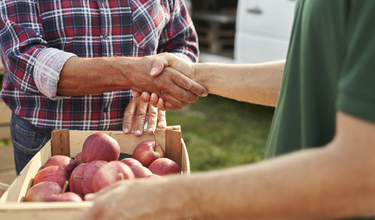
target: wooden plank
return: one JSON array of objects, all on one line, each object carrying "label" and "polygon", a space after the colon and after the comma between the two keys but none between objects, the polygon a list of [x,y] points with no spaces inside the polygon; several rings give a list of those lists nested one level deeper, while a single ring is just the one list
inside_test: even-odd
[{"label": "wooden plank", "polygon": [[181,156],[182,158],[181,145],[181,130],[166,130],[166,151],[165,153],[167,158],[169,158],[176,162],[181,168],[182,166],[182,161]]},{"label": "wooden plank", "polygon": [[51,219],[56,220],[77,219],[88,209],[93,205],[93,202],[83,201],[85,202],[64,202],[42,203],[38,202],[26,203],[16,203],[12,202],[6,203],[0,205],[0,219],[16,219],[49,220]]},{"label": "wooden plank", "polygon": [[[14,146],[3,146],[1,147],[0,148],[0,171],[2,170],[6,170],[15,168],[14,158],[13,147]],[[0,179],[0,182],[4,182],[2,181]]]},{"label": "wooden plank", "polygon": [[11,138],[10,130],[10,126],[0,126],[0,140],[10,140]]},{"label": "wooden plank", "polygon": [[1,183],[0,181],[0,199],[1,197],[4,193],[9,187],[9,185],[4,183]]},{"label": "wooden plank", "polygon": [[4,124],[9,125],[11,119],[11,115],[12,113],[8,106],[6,105],[2,99],[0,99],[0,124]]},{"label": "wooden plank", "polygon": [[0,75],[3,75],[4,73],[4,67],[1,61],[0,64]]},{"label": "wooden plank", "polygon": [[181,137],[182,150],[181,154],[182,158],[181,159],[182,163],[182,167],[181,168],[183,173],[186,174],[190,174],[190,165],[188,153],[186,146],[182,138]]},{"label": "wooden plank", "polygon": [[51,155],[63,155],[71,157],[70,156],[70,147],[69,130],[67,129],[60,129],[52,131],[51,136],[51,145],[52,143],[51,150]]},{"label": "wooden plank", "polygon": [[0,182],[3,183],[8,184],[8,185],[12,184],[14,180],[15,180],[17,176],[16,171],[15,169],[9,169],[7,170],[1,170],[0,173]]}]

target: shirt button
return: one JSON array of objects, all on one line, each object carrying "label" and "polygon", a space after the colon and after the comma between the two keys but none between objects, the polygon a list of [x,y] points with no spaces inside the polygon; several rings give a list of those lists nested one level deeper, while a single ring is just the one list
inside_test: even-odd
[{"label": "shirt button", "polygon": [[103,39],[107,39],[107,35],[103,35],[103,37],[102,35]]}]

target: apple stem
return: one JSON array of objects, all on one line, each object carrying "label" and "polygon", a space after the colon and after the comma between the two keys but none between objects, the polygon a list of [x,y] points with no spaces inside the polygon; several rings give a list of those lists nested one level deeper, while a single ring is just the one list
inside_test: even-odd
[{"label": "apple stem", "polygon": [[153,129],[151,129],[152,132],[155,140],[155,144],[156,146],[157,140],[155,133]]},{"label": "apple stem", "polygon": [[75,178],[83,179],[83,177],[78,176],[74,175],[74,179]]},{"label": "apple stem", "polygon": [[95,164],[95,167],[99,168],[101,167],[97,164]]},{"label": "apple stem", "polygon": [[118,173],[118,175],[122,181],[123,180],[125,179],[123,173]]},{"label": "apple stem", "polygon": [[66,190],[69,183],[68,179],[67,181],[66,179],[63,189],[62,194],[64,194]]}]

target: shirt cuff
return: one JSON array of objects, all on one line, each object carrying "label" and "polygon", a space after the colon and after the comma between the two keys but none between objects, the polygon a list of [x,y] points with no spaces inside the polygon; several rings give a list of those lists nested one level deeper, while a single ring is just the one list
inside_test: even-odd
[{"label": "shirt cuff", "polygon": [[39,91],[50,99],[53,100],[59,100],[67,98],[70,98],[70,96],[57,96],[57,85],[60,78],[60,74],[63,67],[66,61],[70,58],[77,55],[72,53],[66,52],[53,48],[45,48],[40,50],[37,56],[36,55],[36,60],[34,66],[34,80]]}]

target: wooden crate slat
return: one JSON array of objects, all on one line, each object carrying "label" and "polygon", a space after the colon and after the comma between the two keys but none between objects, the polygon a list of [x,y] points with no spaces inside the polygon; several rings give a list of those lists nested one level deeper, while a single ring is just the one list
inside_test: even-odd
[{"label": "wooden crate slat", "polygon": [[4,73],[4,67],[2,63],[0,61],[0,75],[3,75]]},{"label": "wooden crate slat", "polygon": [[12,113],[8,106],[4,103],[2,99],[0,99],[0,124],[9,124],[11,119],[11,115]]},{"label": "wooden crate slat", "polygon": [[37,202],[29,203],[14,203],[12,202],[1,204],[0,209],[0,219],[23,219],[44,220],[48,220],[52,219],[55,220],[78,219],[84,212],[86,210],[92,206],[94,202],[83,201],[85,202],[64,202],[42,203]]},{"label": "wooden crate slat", "polygon": [[176,130],[178,129],[174,130],[166,130],[166,149],[165,154],[166,152],[166,157],[171,159],[174,161],[176,161],[179,166],[182,167],[182,161],[181,156],[182,158],[181,147],[182,149],[181,142],[181,130]]},{"label": "wooden crate slat", "polygon": [[[11,146],[4,146],[0,147],[0,159],[1,157],[0,164],[0,170],[4,170],[11,169],[15,168],[13,152],[13,147]],[[0,180],[0,182],[3,182],[1,179]]]},{"label": "wooden crate slat", "polygon": [[0,140],[10,140],[11,138],[10,130],[10,126],[0,126]]},{"label": "wooden crate slat", "polygon": [[57,129],[59,130],[54,130],[51,134],[51,143],[52,145],[51,150],[51,154],[54,155],[64,155],[70,157],[70,145],[69,140],[70,142],[69,135],[69,130],[67,129]]},{"label": "wooden crate slat", "polygon": [[1,170],[0,173],[0,184],[2,183],[7,184],[9,185],[13,183],[13,182],[16,178],[17,177],[15,169],[10,169],[6,170]]}]

